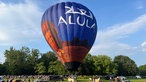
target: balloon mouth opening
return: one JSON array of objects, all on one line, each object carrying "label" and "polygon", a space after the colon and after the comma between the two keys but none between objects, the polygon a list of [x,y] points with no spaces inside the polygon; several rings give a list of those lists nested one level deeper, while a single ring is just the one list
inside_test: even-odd
[{"label": "balloon mouth opening", "polygon": [[64,63],[67,70],[72,71],[78,71],[78,67],[79,67],[81,63],[79,62],[66,62]]}]

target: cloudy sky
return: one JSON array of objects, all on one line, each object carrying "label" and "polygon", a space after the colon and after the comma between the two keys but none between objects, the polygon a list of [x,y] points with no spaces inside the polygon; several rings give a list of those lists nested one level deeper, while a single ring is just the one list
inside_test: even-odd
[{"label": "cloudy sky", "polygon": [[91,0],[39,0],[0,0],[0,62],[4,62],[5,60],[4,55],[4,51],[9,49],[12,46],[17,49],[20,49],[22,46],[26,46],[32,49],[33,48],[41,50],[39,51],[43,53],[44,53],[51,50],[44,38],[41,31],[41,19],[43,14],[48,7],[59,2],[66,1],[72,1],[80,3],[86,6],[92,11],[96,18],[97,19],[98,29],[97,37],[95,43],[90,52],[90,53],[94,55],[103,54],[107,55],[113,58],[118,55],[124,55],[128,56],[135,61],[138,66],[141,65],[146,64],[146,0]]}]

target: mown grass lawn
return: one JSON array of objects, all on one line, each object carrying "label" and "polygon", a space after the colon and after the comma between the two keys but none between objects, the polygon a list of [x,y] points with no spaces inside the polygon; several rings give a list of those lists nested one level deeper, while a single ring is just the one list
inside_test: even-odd
[{"label": "mown grass lawn", "polygon": [[131,79],[130,82],[146,82],[146,79]]},{"label": "mown grass lawn", "polygon": [[[77,82],[93,82],[88,79],[78,79]],[[102,82],[111,82],[108,80],[102,80]],[[62,82],[69,82],[66,80],[64,81]],[[56,81],[59,82],[61,81]]]},{"label": "mown grass lawn", "polygon": [[[146,79],[130,79],[130,82],[146,82]],[[108,80],[102,80],[102,82],[111,82]],[[90,82],[89,80],[88,82]]]},{"label": "mown grass lawn", "polygon": [[[130,82],[146,82],[146,79],[130,79]],[[78,81],[76,82],[92,82],[88,79],[78,79]],[[111,82],[108,80],[102,80],[102,82]],[[65,81],[63,82],[67,82],[69,81]],[[114,81],[113,80],[113,82],[114,82]]]},{"label": "mown grass lawn", "polygon": [[[130,82],[146,82],[146,79],[130,79]],[[86,79],[78,79],[78,82],[92,82],[90,80]],[[108,80],[102,80],[102,82],[111,82]],[[114,81],[113,80],[113,82],[114,82]]]},{"label": "mown grass lawn", "polygon": [[[146,79],[130,79],[130,82],[146,82]],[[93,82],[88,79],[78,79],[77,82]],[[112,82],[109,80],[103,80],[102,78],[102,82]],[[66,80],[62,81],[65,82],[69,82]],[[28,82],[30,81],[28,81],[28,79],[24,82]],[[55,81],[58,82],[63,82],[61,81]],[[30,82],[32,82],[34,81],[31,80]],[[53,81],[49,81],[47,82],[51,82]],[[113,80],[113,82],[114,82],[114,81]]]}]

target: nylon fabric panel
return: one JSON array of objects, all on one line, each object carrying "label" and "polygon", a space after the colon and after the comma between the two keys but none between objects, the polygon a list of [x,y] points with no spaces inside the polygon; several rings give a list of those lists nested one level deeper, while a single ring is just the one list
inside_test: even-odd
[{"label": "nylon fabric panel", "polygon": [[74,63],[70,63],[73,62],[82,62],[82,61],[91,48],[94,42],[96,37],[97,29],[96,20],[92,12],[86,7],[78,3],[72,2],[61,2],[63,3],[59,3],[52,6],[46,10],[42,18],[42,31],[46,40],[51,47],[58,56],[58,57],[61,61],[63,64],[68,63],[72,64],[72,67],[75,66]]}]

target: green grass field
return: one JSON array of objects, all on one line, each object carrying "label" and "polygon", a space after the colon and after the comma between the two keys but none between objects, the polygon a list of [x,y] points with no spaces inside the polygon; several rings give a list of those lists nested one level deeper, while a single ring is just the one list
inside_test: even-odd
[{"label": "green grass field", "polygon": [[[130,82],[146,82],[146,79],[130,79]],[[76,82],[92,82],[88,79],[78,79],[78,81]],[[111,82],[108,80],[102,80],[102,82]],[[62,82],[69,82],[66,80],[64,81]],[[59,82],[61,81],[56,81]],[[113,80],[113,82],[114,82],[114,81]]]},{"label": "green grass field", "polygon": [[[146,82],[146,79],[130,79],[130,82]],[[78,82],[92,82],[90,80],[86,79],[79,79]],[[111,82],[108,80],[102,80],[102,82]],[[67,82],[67,81],[66,80],[66,82]],[[114,81],[113,80],[113,82],[114,82]]]},{"label": "green grass field", "polygon": [[[130,82],[146,82],[146,79],[130,79]],[[81,79],[77,81],[80,82],[92,82],[90,80],[86,79],[82,80],[84,79]],[[111,82],[108,80],[102,80],[102,82]],[[114,81],[113,80],[113,82],[114,82]]]},{"label": "green grass field", "polygon": [[[130,82],[146,82],[146,79],[130,79]],[[88,79],[78,79],[78,81],[76,82],[93,82]],[[102,82],[112,82],[109,80],[102,80]],[[63,82],[69,82],[66,80],[64,81]],[[61,82],[62,81],[55,81],[57,82]],[[29,82],[27,79],[26,82]],[[47,82],[51,82],[53,81],[49,81]],[[32,81],[33,80],[29,81],[32,82]],[[114,81],[113,80],[113,82],[114,82]]]},{"label": "green grass field", "polygon": [[146,79],[131,79],[130,82],[146,82]]}]

